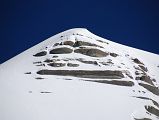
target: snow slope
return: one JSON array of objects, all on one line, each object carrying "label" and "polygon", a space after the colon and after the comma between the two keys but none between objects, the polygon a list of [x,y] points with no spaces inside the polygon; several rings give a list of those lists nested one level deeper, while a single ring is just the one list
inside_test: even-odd
[{"label": "snow slope", "polygon": [[[76,29],[71,29],[58,34],[48,39],[29,49],[0,65],[0,120],[76,120],[136,120],[158,120],[159,118],[159,76],[159,55],[140,50],[109,41],[93,34],[86,29],[82,28],[74,28]],[[66,48],[61,52],[65,52],[68,50],[73,50],[68,53],[58,53],[60,54],[51,53],[50,51],[56,52],[60,48]],[[118,74],[112,75],[116,70]],[[81,71],[82,71],[89,74],[85,75]],[[75,75],[74,70],[78,73]],[[109,71],[111,74],[106,75]],[[95,74],[91,74],[93,70]],[[49,74],[48,70],[52,71]],[[58,69],[58,76],[56,72]],[[43,54],[39,53],[43,51]]]}]

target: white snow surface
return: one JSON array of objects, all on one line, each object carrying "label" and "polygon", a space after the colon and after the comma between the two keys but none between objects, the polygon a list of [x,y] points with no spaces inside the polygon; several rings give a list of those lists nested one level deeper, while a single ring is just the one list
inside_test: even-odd
[{"label": "white snow surface", "polygon": [[[0,120],[131,120],[145,118],[149,118],[153,120],[158,120],[159,118],[152,114],[150,115],[146,113],[144,106],[147,105],[153,106],[158,109],[151,100],[146,100],[133,97],[133,96],[137,96],[150,98],[154,100],[159,103],[159,96],[154,94],[143,87],[139,86],[137,81],[135,79],[135,71],[134,66],[136,65],[131,59],[137,58],[144,63],[148,70],[147,74],[152,78],[156,80],[154,83],[157,88],[159,85],[159,55],[123,45],[116,43],[93,34],[84,28],[75,28],[63,32],[51,37],[16,56],[0,65]],[[72,59],[72,63],[76,63],[80,65],[77,67],[71,67],[66,66],[62,67],[57,67],[45,66],[45,69],[56,70],[124,70],[128,70],[134,78],[132,80],[127,76],[121,80],[126,80],[133,81],[135,85],[131,87],[107,84],[85,81],[88,78],[81,78],[68,76],[46,75],[41,76],[46,79],[34,79],[40,76],[36,72],[44,68],[44,66],[36,66],[33,62],[46,60],[48,58],[52,58],[53,55],[47,54],[46,56],[38,57],[34,57],[33,55],[41,51],[45,50],[48,52],[53,49],[60,47],[60,46],[53,47],[53,44],[62,42],[67,40],[75,42],[76,39],[98,45],[104,47],[99,49],[106,52],[116,53],[120,56],[114,57],[110,56],[98,58],[84,55],[73,52],[69,54],[60,54],[58,55],[60,59]],[[98,65],[85,64],[75,60],[79,58],[83,58],[84,60],[97,61],[100,65],[100,62],[105,61],[109,61],[110,58],[114,64],[112,65],[99,67]],[[64,46],[72,49],[72,47],[67,45],[62,45]],[[31,72],[31,75],[25,74],[27,72]],[[89,48],[95,48],[92,46],[86,46]],[[61,61],[60,62],[66,63],[69,61]],[[73,80],[66,80],[71,79]]]}]

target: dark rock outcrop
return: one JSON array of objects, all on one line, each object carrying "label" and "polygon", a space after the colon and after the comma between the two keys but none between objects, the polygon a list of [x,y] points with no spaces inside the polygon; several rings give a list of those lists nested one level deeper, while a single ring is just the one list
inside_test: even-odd
[{"label": "dark rock outcrop", "polygon": [[48,66],[57,67],[62,67],[66,65],[65,63],[51,63],[47,65],[50,65]]},{"label": "dark rock outcrop", "polygon": [[159,110],[152,106],[145,106],[145,109],[152,114],[153,114],[159,117]]},{"label": "dark rock outcrop", "polygon": [[73,46],[74,47],[87,46],[91,46],[103,48],[103,47],[96,44],[91,43],[82,41],[76,41]]},{"label": "dark rock outcrop", "polygon": [[42,51],[42,52],[37,53],[34,55],[32,56],[39,57],[44,56],[48,53],[46,51]]},{"label": "dark rock outcrop", "polygon": [[63,47],[59,48],[57,48],[50,51],[50,54],[66,54],[74,52],[73,51],[71,48]]},{"label": "dark rock outcrop", "polygon": [[95,71],[79,70],[41,70],[37,72],[37,74],[44,75],[53,75],[68,76],[78,77],[85,78],[89,78],[104,79],[119,79],[124,78],[124,76],[121,71],[113,71],[109,70],[101,71]]},{"label": "dark rock outcrop", "polygon": [[125,71],[125,74],[131,79],[133,79],[133,77],[129,71]]},{"label": "dark rock outcrop", "polygon": [[97,61],[89,61],[81,59],[76,59],[79,61],[83,63],[88,64],[98,65]]},{"label": "dark rock outcrop", "polygon": [[139,71],[135,71],[135,75],[140,75],[140,72]]},{"label": "dark rock outcrop", "polygon": [[140,68],[145,72],[147,72],[148,71],[147,67],[146,67],[143,65],[139,65]]},{"label": "dark rock outcrop", "polygon": [[54,47],[60,45],[60,43],[56,43],[55,42]]},{"label": "dark rock outcrop", "polygon": [[39,61],[35,61],[37,62],[33,62],[33,64],[41,64],[43,62]]},{"label": "dark rock outcrop", "polygon": [[43,62],[50,63],[54,61],[51,59],[47,59]]},{"label": "dark rock outcrop", "polygon": [[139,83],[139,85],[143,87],[154,94],[159,96],[159,88],[157,88],[157,87],[146,84],[142,83]]},{"label": "dark rock outcrop", "polygon": [[142,119],[133,118],[136,120],[153,120],[149,118],[140,118]]},{"label": "dark rock outcrop", "polygon": [[119,55],[115,53],[110,53],[110,56],[115,57],[117,57]]},{"label": "dark rock outcrop", "polygon": [[78,64],[68,63],[67,66],[70,67],[78,67],[80,65]]},{"label": "dark rock outcrop", "polygon": [[56,56],[52,56],[52,58],[57,58],[59,56],[54,55]]},{"label": "dark rock outcrop", "polygon": [[109,54],[105,52],[98,49],[92,48],[84,48],[82,49],[75,49],[74,52],[76,53],[80,53],[88,56],[95,57],[104,57],[108,55]]},{"label": "dark rock outcrop", "polygon": [[109,43],[102,40],[98,40],[97,38],[97,41],[102,43],[109,44]]},{"label": "dark rock outcrop", "polygon": [[106,62],[98,62],[101,63],[101,64],[106,66],[110,64]]},{"label": "dark rock outcrop", "polygon": [[31,74],[31,72],[27,72],[24,74]]},{"label": "dark rock outcrop", "polygon": [[135,84],[131,81],[123,81],[119,80],[121,81],[115,80],[110,81],[106,80],[87,80],[85,81],[96,82],[101,83],[110,84],[122,86],[133,86]]},{"label": "dark rock outcrop", "polygon": [[140,77],[136,77],[136,80],[140,80],[150,84],[153,85],[154,85],[150,77],[146,75],[144,75]]},{"label": "dark rock outcrop", "polygon": [[144,65],[139,59],[135,58],[136,59],[132,59],[135,63]]},{"label": "dark rock outcrop", "polygon": [[35,79],[39,80],[46,79],[41,77],[36,77]]},{"label": "dark rock outcrop", "polygon": [[74,42],[70,41],[64,41],[64,43],[62,44],[72,46],[74,45]]}]

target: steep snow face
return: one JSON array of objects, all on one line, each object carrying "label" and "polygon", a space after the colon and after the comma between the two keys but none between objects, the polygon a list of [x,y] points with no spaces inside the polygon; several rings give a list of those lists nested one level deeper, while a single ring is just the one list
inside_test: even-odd
[{"label": "steep snow face", "polygon": [[159,118],[159,55],[118,44],[95,35],[83,28],[74,28],[76,29],[71,29],[58,34],[29,49],[11,59],[0,65],[0,96],[1,100],[0,105],[0,120],[58,120],[104,120],[108,119],[113,120],[158,120]]}]

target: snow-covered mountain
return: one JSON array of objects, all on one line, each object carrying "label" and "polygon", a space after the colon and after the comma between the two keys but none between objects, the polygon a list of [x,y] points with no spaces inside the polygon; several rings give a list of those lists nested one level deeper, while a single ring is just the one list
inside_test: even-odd
[{"label": "snow-covered mountain", "polygon": [[11,59],[0,65],[0,120],[159,120],[159,55],[140,50],[119,44],[100,37],[93,34],[86,29],[80,28],[74,28],[76,29],[71,29],[58,34],[27,50]]}]

